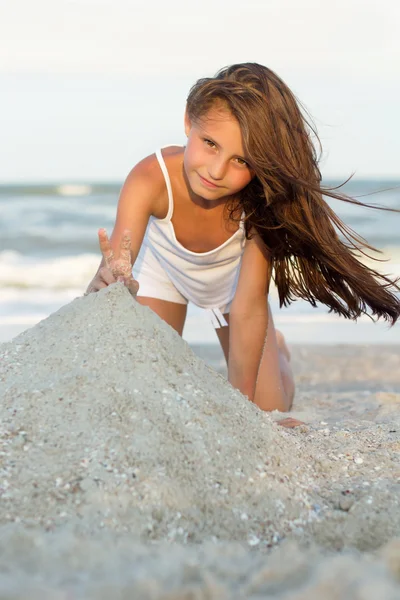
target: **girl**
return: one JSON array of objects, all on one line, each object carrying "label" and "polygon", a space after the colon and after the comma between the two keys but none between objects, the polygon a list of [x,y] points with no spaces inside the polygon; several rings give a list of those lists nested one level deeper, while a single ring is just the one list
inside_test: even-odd
[{"label": "girl", "polygon": [[395,297],[396,283],[361,263],[356,254],[363,247],[374,249],[343,224],[323,199],[323,194],[352,203],[361,203],[322,186],[316,153],[310,137],[315,132],[303,116],[292,92],[273,71],[256,63],[244,63],[224,68],[213,78],[200,79],[190,90],[185,115],[186,146],[169,146],[142,160],[130,172],[121,191],[114,230],[109,242],[105,230],[98,230],[103,260],[86,293],[94,292],[116,281],[123,281],[140,304],[148,306],[182,336],[188,300],[208,310],[227,361],[229,382],[262,409],[286,411],[291,408],[295,390],[288,349],[283,336],[275,329],[268,301],[268,292],[272,276],[276,282],[281,305],[287,305],[297,297],[305,299],[315,306],[318,301],[347,318],[355,319],[370,310],[394,324],[400,313],[400,301]]}]

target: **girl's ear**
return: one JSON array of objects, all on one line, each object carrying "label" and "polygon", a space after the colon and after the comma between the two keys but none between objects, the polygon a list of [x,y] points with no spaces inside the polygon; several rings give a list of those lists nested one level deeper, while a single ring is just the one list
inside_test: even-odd
[{"label": "girl's ear", "polygon": [[185,135],[188,136],[191,128],[191,123],[190,119],[188,115],[187,109],[185,110],[184,121],[184,125]]}]

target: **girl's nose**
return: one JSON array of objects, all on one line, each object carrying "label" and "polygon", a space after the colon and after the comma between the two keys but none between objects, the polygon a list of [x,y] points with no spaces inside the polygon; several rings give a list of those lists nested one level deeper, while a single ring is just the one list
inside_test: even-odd
[{"label": "girl's nose", "polygon": [[208,173],[211,179],[216,181],[218,180],[222,180],[225,175],[226,170],[226,166],[223,160],[214,160],[213,162],[208,165]]}]

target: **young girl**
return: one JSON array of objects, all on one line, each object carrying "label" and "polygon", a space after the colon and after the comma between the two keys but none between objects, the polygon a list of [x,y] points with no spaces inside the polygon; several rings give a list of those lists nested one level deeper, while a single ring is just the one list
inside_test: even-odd
[{"label": "young girl", "polygon": [[322,195],[359,204],[360,202],[321,186],[321,176],[310,132],[316,134],[302,114],[292,92],[273,71],[256,63],[244,63],[224,68],[213,78],[200,79],[190,90],[185,115],[186,146],[169,146],[142,160],[130,172],[121,191],[114,230],[109,242],[105,230],[98,230],[103,260],[86,293],[94,292],[116,281],[123,281],[140,304],[148,306],[182,336],[188,301],[207,309],[227,360],[229,382],[264,410],[290,410],[295,389],[288,350],[283,336],[275,329],[268,301],[268,292],[272,276],[277,286],[281,307],[300,297],[315,305],[318,301],[347,318],[356,319],[370,307],[372,314],[394,323],[400,314],[400,303],[395,294],[396,283],[361,263],[356,254],[363,247],[374,249],[344,225],[324,200]]}]

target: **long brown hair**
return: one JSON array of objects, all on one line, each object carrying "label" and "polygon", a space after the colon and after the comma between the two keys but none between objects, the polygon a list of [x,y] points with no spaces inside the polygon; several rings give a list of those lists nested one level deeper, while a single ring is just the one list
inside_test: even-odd
[{"label": "long brown hair", "polygon": [[261,236],[271,260],[272,275],[277,287],[281,306],[290,304],[295,298],[303,298],[314,306],[318,301],[328,306],[332,311],[354,320],[368,310],[394,324],[400,314],[400,301],[394,292],[399,291],[398,282],[362,263],[359,259],[366,249],[379,252],[340,220],[322,196],[372,208],[376,206],[363,203],[337,191],[340,187],[322,187],[317,153],[311,136],[321,145],[315,128],[304,115],[305,109],[283,81],[270,69],[256,63],[243,63],[224,68],[214,77],[201,79],[191,88],[187,101],[187,112],[191,120],[200,120],[215,103],[222,103],[239,122],[250,167],[255,171],[255,176],[241,193],[239,201],[228,206],[231,218],[235,219],[245,211],[246,238],[255,230]]}]

